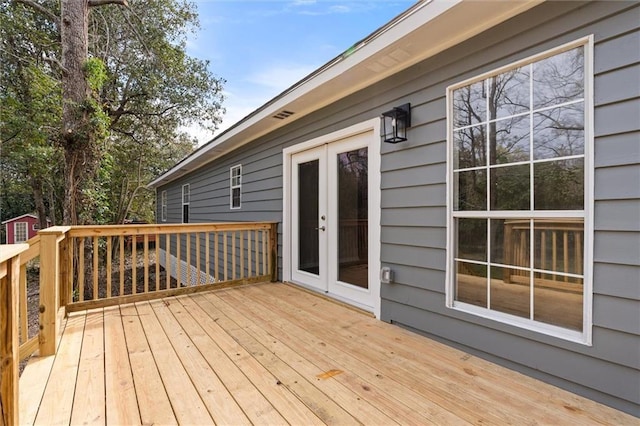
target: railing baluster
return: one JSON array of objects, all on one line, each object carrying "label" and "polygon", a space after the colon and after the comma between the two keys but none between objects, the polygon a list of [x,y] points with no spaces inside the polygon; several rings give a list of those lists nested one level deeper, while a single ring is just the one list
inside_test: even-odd
[{"label": "railing baluster", "polygon": [[79,300],[84,301],[84,275],[85,270],[84,263],[84,243],[85,237],[81,237],[76,239],[78,247],[78,286]]},{"label": "railing baluster", "polygon": [[268,231],[264,230],[260,233],[262,233],[262,265],[263,263],[262,270],[262,275],[266,275],[267,273],[268,268],[267,257],[268,246],[267,241],[267,232]]},{"label": "railing baluster", "polygon": [[247,230],[247,277],[250,278],[252,277],[252,232],[251,230]]},{"label": "railing baluster", "polygon": [[154,240],[155,262],[155,291],[161,290],[160,289],[160,259],[159,250],[160,240],[160,236],[159,234],[155,234]]},{"label": "railing baluster", "polygon": [[269,266],[270,270],[271,280],[273,282],[277,281],[277,224],[275,223],[271,225],[269,233]]},{"label": "railing baluster", "polygon": [[[563,234],[563,265],[564,267],[563,272],[568,273],[569,271],[569,263],[568,242],[568,235],[569,235],[568,231],[564,231]],[[564,281],[568,283],[568,276],[564,275]]]},{"label": "railing baluster", "polygon": [[[540,269],[545,269],[546,267],[546,232],[545,230],[541,230],[541,244],[540,251],[541,249],[540,262]],[[542,274],[541,278],[545,278],[545,274]]]},{"label": "railing baluster", "polygon": [[187,232],[186,237],[186,269],[187,267],[186,276],[186,280],[187,286],[188,286],[192,285],[191,274],[191,234]]},{"label": "railing baluster", "polygon": [[254,239],[255,255],[255,276],[258,276],[260,271],[259,270],[259,261],[260,257],[259,252],[259,231],[255,229],[254,235],[255,241]]},{"label": "railing baluster", "polygon": [[143,255],[144,261],[144,293],[148,293],[149,291],[149,236],[145,232],[143,240],[144,251]]},{"label": "railing baluster", "polygon": [[236,278],[236,232],[232,230],[231,234],[232,242],[232,247],[231,251],[232,255],[232,279],[235,280]]},{"label": "railing baluster", "polygon": [[[557,271],[557,231],[553,230],[552,233],[552,269],[553,271]],[[552,274],[552,280],[556,280],[557,276],[556,274]]]},{"label": "railing baluster", "polygon": [[181,253],[182,233],[176,233],[176,242],[175,240],[176,248],[176,258],[175,271],[176,287],[181,287]]},{"label": "railing baluster", "polygon": [[171,235],[173,234],[166,234],[165,239],[165,250],[166,248],[165,256],[165,264],[166,284],[166,289],[170,288],[171,266],[170,249]]},{"label": "railing baluster", "polygon": [[19,313],[20,335],[20,344],[24,343],[29,339],[28,330],[28,317],[27,294],[27,279],[26,264],[20,266],[19,287]]},{"label": "railing baluster", "polygon": [[227,281],[228,277],[228,257],[227,248],[228,244],[227,237],[227,233],[225,230],[223,233],[223,267],[224,275],[223,273],[224,281]]},{"label": "railing baluster", "polygon": [[201,283],[201,261],[200,257],[201,253],[200,244],[200,233],[198,232],[195,233],[196,238],[196,285],[200,285]]},{"label": "railing baluster", "polygon": [[219,281],[219,233],[218,231],[214,231],[214,263],[215,261],[214,268],[214,279],[217,284]]},{"label": "railing baluster", "polygon": [[132,287],[132,294],[137,294],[137,247],[136,240],[135,236],[131,236],[131,269],[132,281],[131,279]]},{"label": "railing baluster", "polygon": [[211,271],[210,270],[211,265],[210,258],[210,234],[209,232],[205,232],[205,257],[206,279],[206,284],[210,284]]},{"label": "railing baluster", "polygon": [[240,246],[240,250],[239,248],[240,256],[240,278],[244,280],[245,274],[245,263],[244,261],[245,257],[244,244],[245,234],[244,230],[239,232],[240,238],[239,242]]},{"label": "railing baluster", "polygon": [[124,296],[124,265],[125,259],[124,242],[125,236],[121,235],[119,238],[119,296]]},{"label": "railing baluster", "polygon": [[69,238],[65,238],[59,245],[60,252],[59,256],[60,268],[60,298],[62,306],[67,306],[68,304],[73,302],[73,275],[71,272],[73,269],[73,265],[72,246]]},{"label": "railing baluster", "polygon": [[98,289],[99,267],[99,252],[98,237],[94,236],[92,240],[92,248],[93,246],[92,253],[93,258],[92,260],[93,266],[92,270],[93,276],[92,275],[93,287],[92,296],[93,300],[98,299]]},{"label": "railing baluster", "polygon": [[576,273],[579,274],[583,275],[583,269],[582,262],[583,258],[582,249],[582,233],[580,232],[576,232],[575,238],[576,242],[575,247],[575,253]]},{"label": "railing baluster", "polygon": [[106,265],[106,297],[108,298],[112,297],[112,236],[106,236],[106,252],[107,256]]}]

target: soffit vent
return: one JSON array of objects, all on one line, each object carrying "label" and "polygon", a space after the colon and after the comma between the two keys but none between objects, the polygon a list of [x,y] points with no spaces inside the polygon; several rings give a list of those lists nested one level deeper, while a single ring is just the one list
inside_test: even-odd
[{"label": "soffit vent", "polygon": [[287,118],[294,114],[294,112],[283,110],[272,117],[274,118],[282,120]]}]

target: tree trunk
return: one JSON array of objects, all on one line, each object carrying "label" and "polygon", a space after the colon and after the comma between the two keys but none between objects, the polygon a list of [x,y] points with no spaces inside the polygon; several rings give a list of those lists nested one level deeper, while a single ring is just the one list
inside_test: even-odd
[{"label": "tree trunk", "polygon": [[67,225],[78,225],[78,208],[82,209],[81,190],[80,184],[86,167],[92,167],[93,161],[83,162],[83,149],[92,150],[91,143],[91,135],[87,134],[85,127],[87,120],[87,111],[83,106],[89,96],[89,89],[84,73],[83,67],[88,55],[88,13],[89,9],[88,0],[61,0],[61,26],[62,62],[64,69],[62,81],[63,97],[63,128],[62,143],[65,154],[65,191],[63,205],[63,223]]},{"label": "tree trunk", "polygon": [[38,217],[40,229],[44,229],[48,227],[47,224],[47,216],[43,193],[42,189],[42,185],[40,181],[32,178],[31,183],[34,198],[35,206]]}]

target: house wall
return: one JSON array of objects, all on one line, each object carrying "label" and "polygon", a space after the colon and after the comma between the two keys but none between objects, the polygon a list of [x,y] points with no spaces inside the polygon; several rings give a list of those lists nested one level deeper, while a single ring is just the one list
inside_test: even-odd
[{"label": "house wall", "polygon": [[[180,185],[191,183],[191,221],[282,220],[282,149],[374,117],[396,105],[407,102],[412,104],[412,125],[407,143],[381,146],[382,162],[381,262],[395,271],[395,283],[381,286],[382,307],[381,318],[636,415],[640,413],[640,4],[631,2],[555,2],[543,4],[407,70],[242,147],[181,179],[157,190],[168,189],[170,223],[181,221]],[[593,33],[594,37],[595,133],[595,213],[592,346],[567,341],[445,308],[446,222],[446,86]],[[229,209],[229,167],[238,164],[243,166],[242,209]]]}]

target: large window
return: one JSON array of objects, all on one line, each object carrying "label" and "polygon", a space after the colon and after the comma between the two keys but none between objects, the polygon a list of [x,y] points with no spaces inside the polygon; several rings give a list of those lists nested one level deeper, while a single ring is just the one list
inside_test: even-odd
[{"label": "large window", "polygon": [[242,176],[242,165],[238,165],[230,168],[230,209],[239,209],[241,206],[241,198]]},{"label": "large window", "polygon": [[165,190],[161,192],[161,221],[166,223],[167,219],[167,191]]},{"label": "large window", "polygon": [[588,222],[591,201],[590,184],[591,131],[589,39],[585,39],[448,88],[450,173],[449,198],[450,226],[447,304],[451,307],[554,335],[583,342],[589,342],[590,332],[589,248],[590,238]]},{"label": "large window", "polygon": [[15,222],[14,225],[14,242],[17,243],[22,243],[27,241],[28,239],[27,231],[28,227],[28,223],[26,222]]},{"label": "large window", "polygon": [[190,184],[186,184],[182,186],[182,223],[189,223],[189,218],[190,196]]}]

